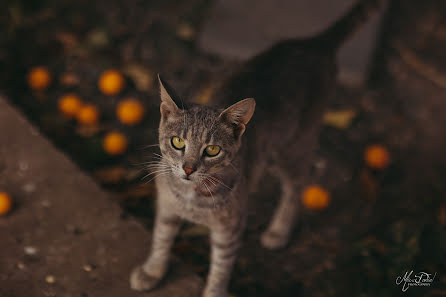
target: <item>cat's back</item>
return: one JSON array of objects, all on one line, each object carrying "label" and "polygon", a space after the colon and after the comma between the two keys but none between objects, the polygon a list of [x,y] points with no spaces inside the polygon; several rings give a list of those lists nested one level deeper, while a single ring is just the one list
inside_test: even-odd
[{"label": "cat's back", "polygon": [[216,94],[215,103],[222,106],[227,106],[242,98],[253,97],[256,101],[256,111],[253,119],[256,123],[261,118],[267,117],[271,120],[283,118],[283,116],[292,114],[295,119],[307,111],[321,104],[329,95],[335,82],[336,69],[333,56],[330,51],[319,48],[317,44],[298,40],[288,40],[277,44],[265,52],[253,58],[244,65],[223,84]]},{"label": "cat's back", "polygon": [[228,106],[238,100],[250,97],[256,99],[256,109],[253,117],[248,126],[249,136],[256,147],[262,147],[267,150],[269,146],[289,145],[291,139],[297,136],[313,135],[320,122],[324,107],[333,94],[336,76],[336,67],[333,52],[309,41],[289,40],[277,44],[267,51],[250,60],[225,82],[216,94],[215,103],[222,106]]}]

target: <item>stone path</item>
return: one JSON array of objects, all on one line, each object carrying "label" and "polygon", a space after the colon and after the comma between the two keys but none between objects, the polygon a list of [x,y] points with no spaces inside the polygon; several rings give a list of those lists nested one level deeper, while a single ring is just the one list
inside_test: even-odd
[{"label": "stone path", "polygon": [[119,206],[111,200],[110,194],[105,192],[96,185],[91,178],[82,173],[67,157],[57,150],[20,114],[0,97],[0,191],[6,191],[11,194],[15,202],[15,209],[8,215],[0,218],[0,297],[32,297],[37,296],[80,297],[134,297],[138,296],[153,297],[186,297],[199,296],[203,281],[182,264],[174,260],[170,274],[158,289],[150,293],[140,293],[129,290],[128,277],[132,267],[144,259],[149,246],[150,233],[132,219],[121,220]]}]

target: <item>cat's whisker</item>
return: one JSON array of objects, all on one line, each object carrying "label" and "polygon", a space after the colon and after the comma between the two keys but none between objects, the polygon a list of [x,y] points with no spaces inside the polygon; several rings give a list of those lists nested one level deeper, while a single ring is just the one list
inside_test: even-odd
[{"label": "cat's whisker", "polygon": [[221,180],[209,174],[203,173],[199,173],[199,176],[204,177],[205,180],[212,182],[213,185],[216,186],[218,185],[214,182],[216,182],[221,185],[225,187],[230,190],[232,190],[232,188],[228,186]]},{"label": "cat's whisker", "polygon": [[153,158],[149,161],[145,161],[138,163],[134,163],[130,165],[134,166],[137,166],[149,163],[150,162],[159,162],[163,161],[162,158],[158,157],[150,157]]},{"label": "cat's whisker", "polygon": [[151,156],[152,161],[153,160],[157,160],[160,161],[164,158],[157,156]]},{"label": "cat's whisker", "polygon": [[172,173],[170,172],[162,172],[164,173],[160,173],[156,175],[148,181],[145,183],[150,183],[152,181],[156,178],[160,176],[166,175],[170,175]]},{"label": "cat's whisker", "polygon": [[220,184],[230,190],[232,190],[232,188],[228,186],[221,180],[213,176],[209,176],[209,178],[210,178],[216,182]]},{"label": "cat's whisker", "polygon": [[218,184],[215,183],[212,179],[208,178],[206,178],[206,181],[208,181],[212,183],[214,187],[216,187],[217,189],[218,185]]},{"label": "cat's whisker", "polygon": [[153,144],[149,145],[146,145],[138,147],[137,150],[142,150],[153,147],[159,147],[160,144]]},{"label": "cat's whisker", "polygon": [[142,164],[151,165],[169,165],[169,163],[164,161],[165,160],[157,160],[153,161],[149,161]]},{"label": "cat's whisker", "polygon": [[229,163],[230,165],[234,170],[235,171],[238,173],[240,173],[238,169],[234,166],[232,162]]},{"label": "cat's whisker", "polygon": [[145,162],[141,164],[151,165],[153,164],[157,165],[155,164],[164,165],[169,165],[165,162],[161,161],[147,161],[149,162]]},{"label": "cat's whisker", "polygon": [[171,168],[166,166],[155,166],[147,168],[149,172],[148,174],[149,174],[156,171],[163,170],[171,170]]},{"label": "cat's whisker", "polygon": [[159,160],[154,160],[156,161],[148,161],[135,164],[134,163],[135,167],[137,165],[143,165],[152,164],[156,164],[154,163],[158,164],[163,163]]},{"label": "cat's whisker", "polygon": [[159,166],[153,165],[145,168],[149,171],[151,170],[154,171],[152,170],[165,169],[170,169],[170,167],[168,166]]},{"label": "cat's whisker", "polygon": [[140,179],[143,180],[152,175],[159,173],[169,172],[172,170],[165,168],[157,170],[156,170],[149,173]]},{"label": "cat's whisker", "polygon": [[163,158],[163,156],[162,155],[157,153],[153,153],[153,155],[157,156],[155,157]]},{"label": "cat's whisker", "polygon": [[215,209],[217,208],[216,204],[215,199],[212,194],[211,190],[209,188],[206,183],[206,179],[203,183],[203,184],[206,188],[211,196],[212,202],[213,200],[214,208]]},{"label": "cat's whisker", "polygon": [[149,180],[143,183],[147,184],[151,182],[157,178],[161,176],[169,175],[169,173],[160,173],[154,176]]},{"label": "cat's whisker", "polygon": [[146,161],[138,163],[130,164],[133,166],[139,166],[151,163],[159,163],[163,162],[163,159],[159,157],[152,157],[152,160],[148,161]]},{"label": "cat's whisker", "polygon": [[212,179],[207,178],[206,180],[211,182],[214,186],[218,186],[217,185],[213,180],[212,182]]},{"label": "cat's whisker", "polygon": [[152,175],[156,176],[158,173],[164,173],[166,172],[162,171],[160,172],[159,172],[148,174],[142,178],[140,179],[143,180],[144,180],[148,178]]}]

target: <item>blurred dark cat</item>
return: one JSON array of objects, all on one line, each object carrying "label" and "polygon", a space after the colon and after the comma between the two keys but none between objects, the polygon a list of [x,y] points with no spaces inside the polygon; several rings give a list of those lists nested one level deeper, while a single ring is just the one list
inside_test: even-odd
[{"label": "blurred dark cat", "polygon": [[[133,271],[130,279],[131,287],[136,290],[148,290],[156,286],[167,271],[170,249],[183,219],[210,227],[212,248],[210,269],[203,297],[227,297],[227,286],[245,226],[249,193],[256,190],[258,181],[265,172],[272,172],[279,177],[282,187],[282,196],[271,222],[261,239],[263,246],[272,249],[283,247],[287,243],[298,212],[299,176],[306,174],[312,159],[311,155],[316,144],[321,123],[321,116],[328,101],[332,98],[336,80],[335,54],[342,42],[367,20],[371,12],[377,8],[379,0],[362,0],[348,14],[319,36],[304,40],[289,40],[279,43],[251,60],[216,92],[215,106],[185,105],[176,97],[172,89],[160,77],[161,103],[161,119],[159,129],[159,142],[162,158],[150,167],[157,174],[156,179],[158,197],[156,218],[151,252],[146,262]],[[248,98],[232,104],[235,98]]]}]

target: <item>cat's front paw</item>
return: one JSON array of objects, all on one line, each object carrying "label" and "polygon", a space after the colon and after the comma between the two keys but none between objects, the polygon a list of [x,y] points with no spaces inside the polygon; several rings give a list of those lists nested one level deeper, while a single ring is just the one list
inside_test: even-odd
[{"label": "cat's front paw", "polygon": [[288,235],[281,234],[273,231],[267,230],[262,234],[260,239],[261,241],[262,246],[268,249],[272,250],[276,250],[284,247],[287,245],[289,237]]},{"label": "cat's front paw", "polygon": [[153,289],[160,281],[162,277],[158,277],[152,276],[148,274],[144,271],[142,266],[137,266],[132,272],[130,276],[130,287],[134,290],[141,291],[145,291]]},{"label": "cat's front paw", "polygon": [[203,292],[202,297],[229,297],[229,296],[226,290],[222,289],[218,289],[214,288],[210,289],[209,288],[205,288]]}]

